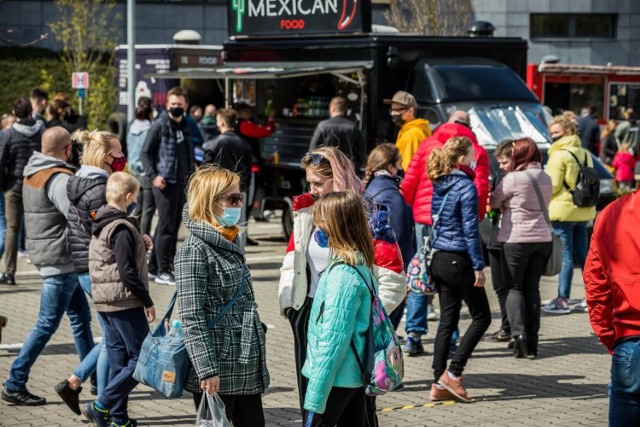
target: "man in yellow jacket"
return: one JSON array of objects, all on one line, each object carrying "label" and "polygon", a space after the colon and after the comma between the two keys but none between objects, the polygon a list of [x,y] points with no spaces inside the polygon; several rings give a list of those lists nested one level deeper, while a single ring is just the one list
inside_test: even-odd
[{"label": "man in yellow jacket", "polygon": [[416,118],[417,108],[417,103],[415,97],[411,94],[405,91],[399,91],[394,94],[393,99],[385,99],[383,103],[391,105],[390,112],[391,118],[394,124],[401,127],[396,141],[396,145],[400,152],[402,157],[402,166],[405,171],[411,162],[411,159],[417,150],[418,146],[423,140],[431,135],[431,130],[428,121],[421,118]]}]

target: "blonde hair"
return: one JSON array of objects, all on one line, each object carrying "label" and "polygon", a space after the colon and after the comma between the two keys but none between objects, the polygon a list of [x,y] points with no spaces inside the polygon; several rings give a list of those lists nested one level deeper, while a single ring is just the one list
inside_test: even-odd
[{"label": "blonde hair", "polygon": [[[306,170],[310,170],[327,179],[333,179],[333,191],[353,191],[361,194],[364,190],[363,182],[357,176],[352,161],[341,151],[338,148],[330,146],[324,146],[317,148],[302,158],[301,166]],[[312,164],[314,155],[319,155],[323,159],[316,165]]]},{"label": "blonde hair", "polygon": [[95,130],[93,131],[77,131],[72,134],[72,140],[79,142],[83,146],[81,158],[82,165],[93,166],[103,168],[107,155],[112,151],[111,143],[114,139],[118,140],[117,136],[110,132]]},{"label": "blonde hair", "polygon": [[389,165],[395,165],[401,158],[400,152],[395,144],[387,143],[382,143],[374,148],[369,155],[365,172],[364,183],[366,187],[373,178],[375,172],[382,170],[387,170]]},{"label": "blonde hair", "polygon": [[631,143],[625,142],[623,144],[622,142],[618,151],[619,152],[629,152],[630,144]]},{"label": "blonde hair", "polygon": [[372,267],[374,260],[374,252],[373,241],[367,217],[364,200],[362,196],[351,191],[327,193],[315,203],[313,211],[313,222],[328,234],[332,256],[340,259],[349,265],[353,266],[360,262],[364,262],[368,267]]},{"label": "blonde hair", "polygon": [[222,195],[235,185],[239,185],[240,179],[238,175],[230,171],[214,165],[203,165],[196,170],[194,174],[190,177],[187,188],[188,217],[193,220],[204,222],[216,228],[220,228],[221,226],[216,219],[214,211],[214,205],[221,195]]},{"label": "blonde hair", "polygon": [[441,176],[449,174],[456,166],[460,156],[466,156],[472,146],[472,143],[470,139],[465,137],[452,137],[447,141],[443,147],[434,149],[429,158],[427,170],[431,181],[435,181]]},{"label": "blonde hair", "polygon": [[140,188],[140,184],[136,178],[130,174],[125,172],[115,172],[108,178],[106,186],[105,194],[107,202],[116,202],[124,200],[127,194],[131,194],[135,196],[138,192]]},{"label": "blonde hair", "polygon": [[577,131],[578,126],[576,114],[571,111],[566,111],[560,115],[555,116],[549,125],[549,129],[553,124],[559,124],[563,129],[566,136],[575,135]]},{"label": "blonde hair", "polygon": [[606,126],[605,127],[602,131],[600,136],[602,140],[603,139],[607,138],[610,134],[613,134],[617,126],[616,121],[614,120],[609,120]]}]

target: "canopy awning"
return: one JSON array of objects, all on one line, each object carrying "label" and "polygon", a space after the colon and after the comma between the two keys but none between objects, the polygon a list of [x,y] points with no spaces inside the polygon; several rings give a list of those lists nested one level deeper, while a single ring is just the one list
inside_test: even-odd
[{"label": "canopy awning", "polygon": [[610,65],[612,66],[590,65],[562,64],[556,63],[542,63],[538,66],[538,70],[540,73],[553,74],[592,74],[613,75],[617,75],[640,76],[640,67],[620,66]]}]

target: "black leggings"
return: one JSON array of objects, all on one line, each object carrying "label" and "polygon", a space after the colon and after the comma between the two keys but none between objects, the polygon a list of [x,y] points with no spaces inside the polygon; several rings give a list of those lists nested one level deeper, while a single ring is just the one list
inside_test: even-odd
[{"label": "black leggings", "polygon": [[468,306],[472,318],[472,322],[463,336],[449,367],[449,371],[456,376],[461,375],[471,354],[488,328],[491,322],[491,313],[486,293],[484,287],[474,287],[475,276],[470,259],[467,255],[452,252],[438,251],[433,257],[431,269],[439,295],[441,312],[439,324],[435,340],[434,357],[432,365],[436,382],[445,371],[449,352],[451,337],[458,324],[462,301]]},{"label": "black leggings", "polygon": [[[234,427],[261,427],[265,426],[265,420],[262,402],[260,394],[250,395],[223,395],[219,395],[225,406],[225,412],[228,420],[232,422]],[[193,397],[197,412],[204,394],[202,393],[193,393]]]},{"label": "black leggings", "polygon": [[367,427],[371,426],[370,421],[373,415],[369,412],[376,409],[369,406],[370,398],[365,395],[363,387],[359,388],[348,388],[332,387],[327,402],[324,414],[310,413],[305,410],[303,423],[304,427]]},{"label": "black leggings", "polygon": [[307,341],[307,333],[311,309],[313,302],[312,298],[307,297],[299,310],[290,309],[288,313],[288,317],[292,328],[294,340],[294,351],[296,372],[299,394],[300,410],[303,415],[305,410],[303,409],[308,379],[302,375],[301,371],[306,359]]}]

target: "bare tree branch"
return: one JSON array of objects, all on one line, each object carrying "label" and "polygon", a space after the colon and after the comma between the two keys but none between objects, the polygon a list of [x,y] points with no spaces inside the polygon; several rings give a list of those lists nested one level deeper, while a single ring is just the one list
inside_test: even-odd
[{"label": "bare tree branch", "polygon": [[[30,42],[19,44],[14,43],[12,40],[2,36],[0,36],[0,41],[1,41],[11,46],[18,47],[27,47],[32,46],[48,38],[50,34],[47,33],[43,34],[37,39]],[[10,34],[15,31],[12,29],[1,29],[0,33],[6,33]]]},{"label": "bare tree branch", "polygon": [[474,14],[473,0],[391,0],[389,9],[383,13],[388,24],[397,28],[402,32],[441,36],[453,36],[464,35],[466,28]]}]

